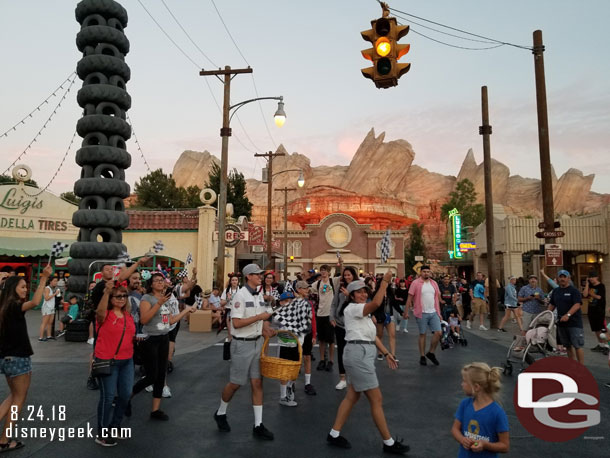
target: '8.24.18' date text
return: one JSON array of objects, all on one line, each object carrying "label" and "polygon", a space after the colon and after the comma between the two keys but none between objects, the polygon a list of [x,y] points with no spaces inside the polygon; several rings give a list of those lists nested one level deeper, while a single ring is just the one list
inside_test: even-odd
[{"label": "'8.24.18' date text", "polygon": [[29,405],[24,406],[20,413],[16,405],[11,405],[11,421],[32,422],[37,421],[41,422],[48,421],[66,421],[66,405],[53,405],[48,407]]}]

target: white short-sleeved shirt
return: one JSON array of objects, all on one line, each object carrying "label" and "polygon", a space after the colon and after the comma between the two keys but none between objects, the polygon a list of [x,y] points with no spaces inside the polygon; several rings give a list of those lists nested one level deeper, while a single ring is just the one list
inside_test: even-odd
[{"label": "white short-sleeved shirt", "polygon": [[233,301],[233,298],[237,292],[238,292],[239,288],[235,289],[230,289],[229,292],[230,296],[231,294],[231,299],[227,300],[227,289],[224,289],[221,295],[221,300],[227,301],[227,303],[225,306],[225,309],[231,309],[231,305]]},{"label": "white short-sleeved shirt", "polygon": [[435,290],[430,281],[424,281],[421,292],[422,296],[422,301],[423,313],[436,313],[435,304]]},{"label": "white short-sleeved shirt", "polygon": [[360,340],[371,341],[375,341],[376,335],[376,329],[375,325],[369,316],[363,316],[363,310],[366,304],[350,303],[344,310],[344,321],[346,333],[345,338],[346,341]]},{"label": "white short-sleeved shirt", "polygon": [[[261,313],[267,312],[272,313],[271,307],[268,307],[264,299],[262,291],[253,294],[248,287],[244,286],[233,296],[231,308],[231,321],[235,318],[247,318],[252,317]],[[247,326],[236,328],[232,325],[231,328],[231,333],[234,337],[245,338],[250,338],[262,335],[263,325],[263,321],[260,320]]]}]

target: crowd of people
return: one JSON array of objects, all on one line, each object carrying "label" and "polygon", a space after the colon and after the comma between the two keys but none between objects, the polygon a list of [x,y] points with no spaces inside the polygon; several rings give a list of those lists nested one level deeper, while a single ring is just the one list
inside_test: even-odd
[{"label": "crowd of people", "polygon": [[[152,392],[151,420],[167,421],[170,417],[161,410],[161,398],[172,397],[166,375],[173,370],[173,357],[180,324],[199,308],[211,310],[214,325],[227,331],[229,380],[222,390],[219,408],[212,414],[220,432],[230,432],[227,411],[231,399],[241,386],[250,384],[254,419],[253,436],[265,440],[274,440],[274,434],[263,425],[263,396],[260,357],[264,338],[278,336],[280,359],[303,362],[304,382],[303,392],[309,397],[317,394],[312,382],[313,348],[319,343],[319,361],[315,370],[333,372],[336,361],[338,376],[335,390],[347,390],[326,440],[332,447],[351,448],[350,442],[339,433],[363,392],[370,403],[372,417],[383,442],[384,452],[404,455],[410,447],[391,436],[384,414],[374,359],[385,360],[391,369],[398,368],[397,335],[409,333],[409,316],[417,322],[419,365],[440,365],[436,352],[445,331],[459,336],[463,321],[470,330],[478,315],[479,331],[489,331],[486,322],[489,312],[489,283],[480,271],[473,282],[447,275],[435,279],[429,266],[422,266],[417,276],[397,279],[390,270],[384,274],[359,274],[340,259],[334,273],[328,265],[301,273],[295,281],[278,282],[274,273],[251,263],[240,273],[229,273],[227,284],[205,291],[197,284],[197,271],[172,278],[166,271],[141,269],[150,261],[146,256],[131,265],[118,269],[107,262],[100,265],[101,281],[91,283],[84,299],[70,292],[65,277],[54,276],[50,265],[43,270],[37,289],[29,301],[26,281],[21,277],[2,277],[0,300],[0,370],[7,378],[10,394],[0,406],[0,421],[4,421],[0,451],[21,448],[23,442],[6,437],[12,421],[7,415],[10,406],[23,407],[31,381],[31,349],[24,313],[42,303],[39,341],[43,342],[63,336],[74,319],[89,319],[91,352],[88,388],[99,389],[97,444],[114,447],[118,439],[108,432],[118,430],[124,417],[131,415],[131,398],[144,390]],[[567,270],[560,270],[554,280],[540,272],[550,291],[546,293],[539,287],[537,275],[530,275],[527,282],[510,276],[500,295],[505,313],[497,332],[506,332],[505,326],[511,319],[524,334],[535,316],[546,309],[556,312],[558,352],[583,362],[584,337],[581,308],[583,296],[589,298],[589,320],[599,344],[591,350],[607,355],[605,288],[594,271],[582,291],[575,287]],[[482,363],[472,363],[462,369],[462,387],[468,398],[461,402],[456,413],[452,433],[466,453],[509,451],[508,424],[504,411],[494,400],[500,386],[499,370]],[[279,380],[279,405],[296,408],[296,378]],[[53,333],[56,310],[63,297],[70,302],[66,313],[59,323],[59,333]],[[466,427],[482,408],[492,405],[486,416],[478,419],[481,433],[474,435]],[[135,364],[142,366],[138,378]],[[382,342],[386,333],[388,346]]]}]

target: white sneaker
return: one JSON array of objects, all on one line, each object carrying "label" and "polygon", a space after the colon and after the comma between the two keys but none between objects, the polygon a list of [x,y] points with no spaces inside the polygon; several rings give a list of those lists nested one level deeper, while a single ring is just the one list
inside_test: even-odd
[{"label": "white sneaker", "polygon": [[150,385],[148,386],[144,389],[148,392],[152,392],[153,390],[153,385]]},{"label": "white sneaker", "polygon": [[403,330],[404,333],[408,333],[408,330],[406,329]]},{"label": "white sneaker", "polygon": [[287,397],[286,397],[279,399],[279,404],[285,406],[290,407],[294,407],[298,405],[296,401],[292,400]]},{"label": "white sneaker", "polygon": [[467,329],[471,329],[471,324],[470,320],[467,320],[467,324],[466,322]]},{"label": "white sneaker", "polygon": [[479,330],[483,331],[487,331],[489,329],[487,328],[483,325],[480,325],[479,328]]},{"label": "white sneaker", "polygon": [[347,384],[345,380],[341,380],[336,386],[336,390],[342,390],[346,388],[347,386]]},{"label": "white sneaker", "polygon": [[169,386],[164,386],[162,393],[162,397],[165,398],[171,398],[172,396]]},{"label": "white sneaker", "polygon": [[294,385],[292,386],[287,387],[287,396],[286,396],[290,401],[294,401],[295,397],[295,389]]},{"label": "white sneaker", "polygon": [[87,344],[92,345],[94,344],[94,338],[90,338],[87,340]]}]

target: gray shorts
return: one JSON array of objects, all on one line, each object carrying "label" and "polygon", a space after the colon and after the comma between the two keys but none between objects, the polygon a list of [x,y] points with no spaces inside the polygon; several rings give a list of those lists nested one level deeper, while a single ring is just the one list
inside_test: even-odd
[{"label": "gray shorts", "polygon": [[428,329],[432,332],[441,332],[441,323],[440,318],[436,312],[431,313],[422,313],[422,318],[416,318],[416,322],[418,326],[420,334],[426,334]]},{"label": "gray shorts", "polygon": [[376,346],[371,344],[357,344],[347,343],[344,350],[343,358],[347,379],[347,383],[352,385],[356,392],[361,392],[376,388],[379,386],[378,380],[376,375],[375,366]]},{"label": "gray shorts", "polygon": [[264,339],[261,337],[255,341],[244,341],[233,338],[231,342],[230,382],[242,386],[247,384],[249,379],[261,379],[260,364],[260,355]]},{"label": "gray shorts", "polygon": [[568,347],[573,347],[576,349],[582,348],[584,345],[584,332],[583,328],[573,327],[567,327],[557,326],[557,330],[560,342],[563,346]]},{"label": "gray shorts", "polygon": [[522,311],[522,329],[527,330],[533,320],[538,314]]}]

